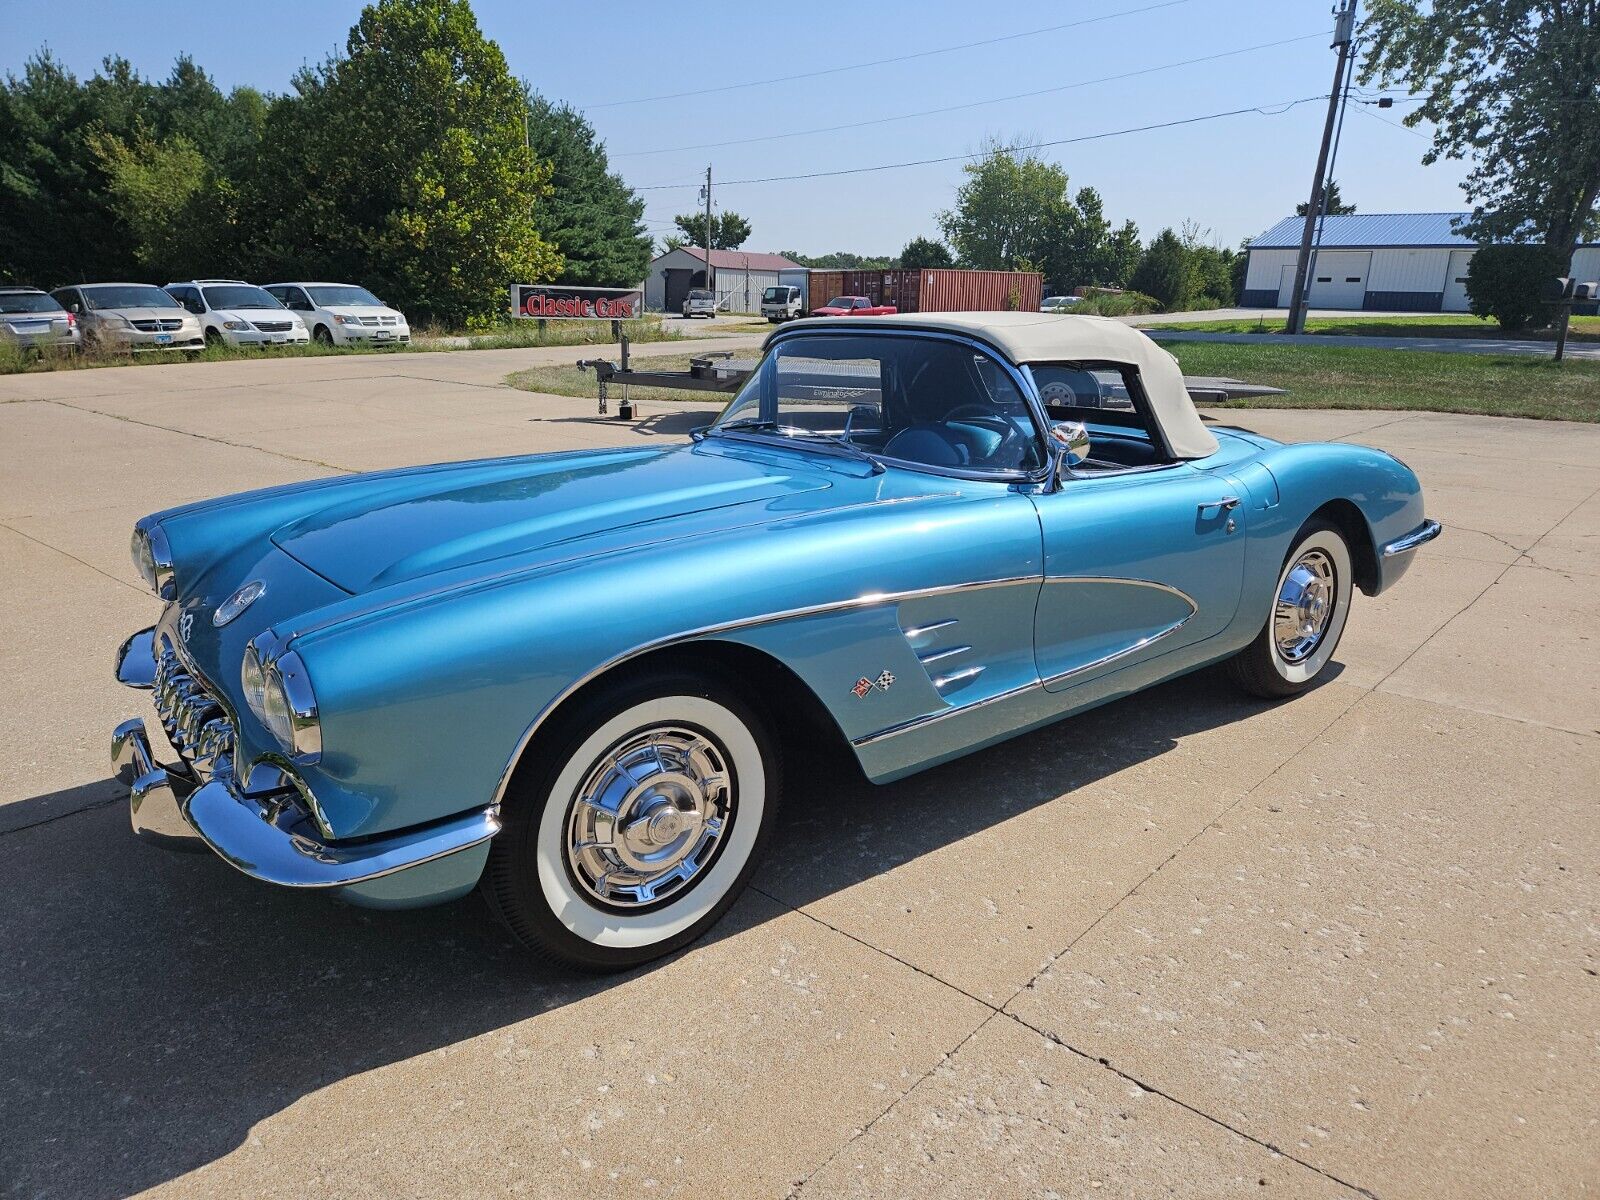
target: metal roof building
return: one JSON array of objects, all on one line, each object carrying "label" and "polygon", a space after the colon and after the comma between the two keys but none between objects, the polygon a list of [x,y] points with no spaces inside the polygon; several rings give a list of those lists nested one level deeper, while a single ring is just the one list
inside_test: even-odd
[{"label": "metal roof building", "polygon": [[[1308,297],[1310,307],[1383,311],[1464,312],[1469,308],[1465,289],[1467,266],[1479,243],[1459,232],[1457,225],[1471,215],[1467,212],[1328,215],[1323,219],[1320,242],[1312,262]],[[1240,302],[1244,307],[1288,307],[1304,217],[1286,217],[1249,244],[1246,278]],[[1600,277],[1600,245],[1585,244],[1574,255],[1571,273],[1586,279]]]},{"label": "metal roof building", "polygon": [[[710,252],[719,310],[726,312],[757,312],[764,289],[781,283],[794,283],[804,293],[806,286],[806,270],[780,254],[739,250],[714,249]],[[652,259],[645,283],[645,305],[648,310],[673,312],[679,309],[688,290],[705,286],[705,250],[685,245]]]}]

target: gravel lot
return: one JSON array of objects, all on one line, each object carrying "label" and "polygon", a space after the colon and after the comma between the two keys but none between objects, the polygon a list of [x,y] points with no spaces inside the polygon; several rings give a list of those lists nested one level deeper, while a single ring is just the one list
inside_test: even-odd
[{"label": "gravel lot", "polygon": [[0,379],[0,716],[0,1193],[91,1198],[135,1193],[277,1195],[1090,1196],[1573,1196],[1600,1189],[1600,427],[1377,412],[1251,411],[1229,418],[1278,437],[1354,439],[1394,450],[1416,468],[1446,529],[1392,595],[1357,601],[1332,682],[1282,707],[1244,699],[1209,673],[1186,679],[884,789],[823,776],[792,795],[767,867],[713,938],[656,967],[604,980],[558,975],[515,954],[476,898],[418,913],[368,913],[254,884],[210,856],[173,856],[135,843],[105,758],[111,725],[146,706],[109,678],[113,647],[157,612],[127,558],[128,527],[142,513],[191,498],[337,472],[444,459],[681,437],[705,411],[651,405],[637,425],[597,419],[591,402],[504,389],[506,372],[575,357],[571,348],[116,368]]}]

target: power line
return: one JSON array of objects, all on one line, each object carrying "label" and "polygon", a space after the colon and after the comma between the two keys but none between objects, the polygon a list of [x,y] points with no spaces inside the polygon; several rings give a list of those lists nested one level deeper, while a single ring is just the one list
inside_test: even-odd
[{"label": "power line", "polygon": [[849,72],[879,66],[916,60],[963,50],[999,44],[1191,3],[1194,0],[1164,0],[1147,6],[993,38],[954,45],[898,56],[778,77],[771,77],[739,83],[622,100],[609,101],[579,106],[586,110],[592,110],[713,94],[755,87],[770,87],[777,84]]},{"label": "power line", "polygon": [[[1327,99],[1324,94],[1151,124],[1043,142],[1032,142],[963,154],[851,168],[721,181],[720,187],[835,177],[979,159],[997,153],[1006,153],[1090,142],[1135,133],[1185,126],[1233,116],[1255,113],[1266,116],[1276,116],[1302,104]],[[700,186],[696,184],[662,184],[636,187],[635,191],[671,190]]]},{"label": "power line", "polygon": [[1327,36],[1329,30],[1319,30],[1311,33],[1253,46],[1232,49],[1207,55],[1092,79],[1080,80],[1064,85],[890,116],[828,126],[761,135],[712,143],[704,143],[650,150],[611,153],[610,158],[635,157],[719,148],[778,140],[786,138],[843,131],[933,115],[939,115],[989,105],[1055,94],[1099,84],[1119,81],[1278,47]]}]

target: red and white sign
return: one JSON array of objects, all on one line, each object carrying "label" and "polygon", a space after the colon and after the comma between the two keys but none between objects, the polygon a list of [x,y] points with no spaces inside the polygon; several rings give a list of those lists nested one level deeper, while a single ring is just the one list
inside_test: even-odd
[{"label": "red and white sign", "polygon": [[512,285],[513,314],[519,318],[540,319],[582,319],[627,320],[642,316],[643,296],[639,289],[574,287],[563,285]]}]

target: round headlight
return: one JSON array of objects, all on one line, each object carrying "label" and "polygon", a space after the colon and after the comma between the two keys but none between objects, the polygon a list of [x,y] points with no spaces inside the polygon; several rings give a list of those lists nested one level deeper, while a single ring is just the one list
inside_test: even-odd
[{"label": "round headlight", "polygon": [[259,713],[263,725],[286,753],[299,762],[315,762],[320,755],[322,744],[319,714],[308,674],[298,654],[290,651],[261,669],[264,676]]},{"label": "round headlight", "polygon": [[263,715],[264,696],[266,683],[266,676],[256,646],[252,643],[246,647],[241,667],[241,687],[244,699],[249,709],[259,717]]},{"label": "round headlight", "polygon": [[172,557],[165,535],[158,524],[146,519],[136,525],[130,543],[131,557],[142,579],[164,600],[172,600],[176,594]]},{"label": "round headlight", "polygon": [[154,592],[158,585],[155,565],[148,536],[142,528],[136,527],[131,536],[130,549],[133,562],[140,576]]},{"label": "round headlight", "polygon": [[294,753],[294,732],[293,717],[282,680],[274,669],[266,673],[260,713],[263,725],[286,752]]}]

